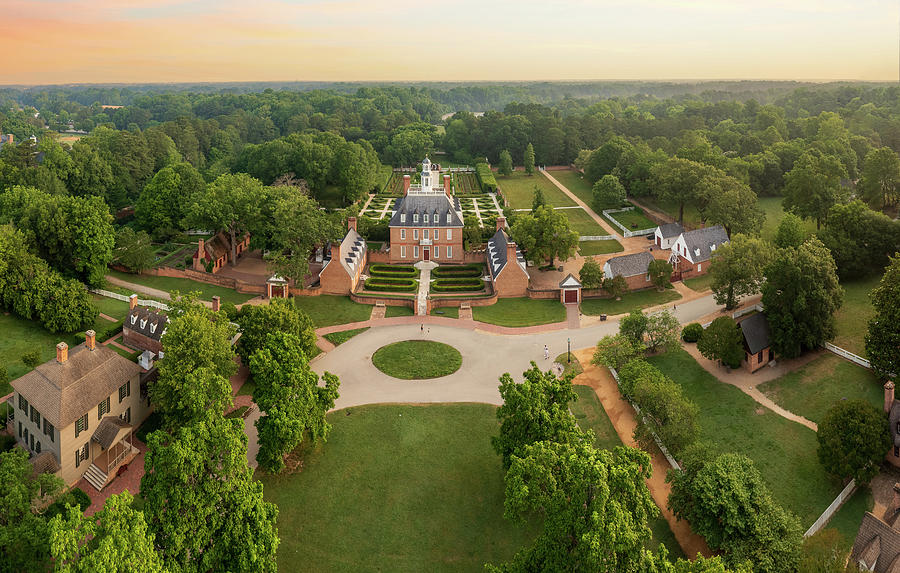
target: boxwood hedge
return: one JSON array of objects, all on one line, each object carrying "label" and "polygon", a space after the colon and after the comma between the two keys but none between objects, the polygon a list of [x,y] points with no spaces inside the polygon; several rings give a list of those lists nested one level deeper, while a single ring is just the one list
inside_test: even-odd
[{"label": "boxwood hedge", "polygon": [[479,278],[447,278],[435,280],[430,289],[436,292],[464,292],[479,291],[484,288],[483,280]]},{"label": "boxwood hedge", "polygon": [[373,277],[365,281],[365,289],[371,291],[394,292],[411,292],[416,290],[418,281],[414,279],[406,279],[382,277]]},{"label": "boxwood hedge", "polygon": [[497,183],[494,175],[490,167],[487,163],[479,163],[475,165],[476,171],[476,175],[483,192],[495,192],[497,188]]},{"label": "boxwood hedge", "polygon": [[469,265],[447,266],[439,266],[432,271],[432,275],[437,278],[472,277],[480,277],[483,273],[483,266],[479,264],[471,264]]}]

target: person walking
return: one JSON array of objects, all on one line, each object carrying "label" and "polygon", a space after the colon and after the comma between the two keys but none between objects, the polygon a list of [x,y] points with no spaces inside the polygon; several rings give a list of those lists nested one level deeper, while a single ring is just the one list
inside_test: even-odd
[{"label": "person walking", "polygon": [[549,349],[547,345],[545,343],[544,348],[544,360],[549,359]]}]

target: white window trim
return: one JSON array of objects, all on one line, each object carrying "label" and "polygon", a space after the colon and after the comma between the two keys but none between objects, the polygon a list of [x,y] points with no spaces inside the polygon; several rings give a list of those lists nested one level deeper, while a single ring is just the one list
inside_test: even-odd
[{"label": "white window trim", "polygon": [[434,257],[435,259],[439,258],[439,252],[440,247],[436,245],[434,247]]},{"label": "white window trim", "polygon": [[402,258],[406,258],[406,246],[401,246],[400,249],[400,257]]},{"label": "white window trim", "polygon": [[447,246],[446,249],[447,253],[445,257],[449,259],[452,258],[452,246]]},{"label": "white window trim", "polygon": [[405,213],[401,213],[400,217],[400,221],[401,223],[405,223],[406,221],[406,215]]},{"label": "white window trim", "polygon": [[698,273],[702,271],[702,264],[698,264],[697,269],[697,271]]},{"label": "white window trim", "polygon": [[434,240],[439,240],[439,229],[434,229]]},{"label": "white window trim", "polygon": [[418,259],[419,255],[419,248],[417,245],[413,247],[413,258],[414,258]]},{"label": "white window trim", "polygon": [[424,214],[423,217],[424,218],[423,221],[425,223],[429,223],[429,216],[428,214]]},{"label": "white window trim", "polygon": [[400,229],[400,238],[401,240],[405,240],[406,238],[406,230],[404,229]]},{"label": "white window trim", "polygon": [[448,240],[452,240],[452,229],[447,229],[446,235],[446,239]]},{"label": "white window trim", "polygon": [[414,223],[418,223],[419,218],[418,214],[413,214],[413,221]]},{"label": "white window trim", "polygon": [[425,228],[427,229],[423,229],[423,239],[428,240],[429,238],[429,229]]},{"label": "white window trim", "polygon": [[419,237],[418,229],[413,229],[413,239],[418,241]]}]

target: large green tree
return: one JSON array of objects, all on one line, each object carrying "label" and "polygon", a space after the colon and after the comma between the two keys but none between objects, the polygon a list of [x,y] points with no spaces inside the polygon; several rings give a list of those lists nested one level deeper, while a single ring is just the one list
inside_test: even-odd
[{"label": "large green tree", "polygon": [[803,227],[803,222],[801,218],[791,212],[786,212],[783,217],[778,226],[774,242],[777,247],[782,248],[792,247],[797,249],[806,239],[806,233]]},{"label": "large green tree", "polygon": [[149,435],[144,474],[139,488],[145,501],[144,516],[167,570],[185,572],[228,571],[241,572],[277,571],[275,556],[279,541],[276,525],[277,507],[263,500],[262,484],[254,479],[247,463],[247,440],[241,419],[224,419],[219,412],[209,412],[208,416],[181,427],[171,434],[160,430]]},{"label": "large green tree", "polygon": [[151,268],[155,262],[154,250],[149,235],[144,231],[135,232],[132,227],[121,227],[116,236],[116,243],[113,262],[120,264],[130,271],[136,273]]},{"label": "large green tree", "polygon": [[596,212],[600,212],[606,209],[611,209],[621,207],[626,201],[626,190],[615,175],[607,174],[597,181],[592,188],[592,207]]},{"label": "large green tree", "polygon": [[900,250],[900,222],[891,219],[882,213],[872,210],[861,201],[856,200],[849,203],[835,205],[830,209],[826,227],[816,235],[831,252],[836,264],[839,277],[843,279],[854,278],[874,273],[880,273],[888,263],[888,258]]},{"label": "large green tree", "polygon": [[606,335],[598,341],[592,358],[592,364],[603,365],[617,370],[634,359],[642,355],[643,351],[643,345],[636,344],[629,338],[620,333],[615,335]]},{"label": "large green tree", "polygon": [[817,432],[819,460],[827,473],[839,480],[845,481],[852,478],[860,485],[866,484],[879,473],[882,461],[892,445],[889,429],[884,416],[880,409],[861,399],[839,401],[829,409]]},{"label": "large green tree", "polygon": [[503,150],[500,154],[498,166],[498,174],[503,176],[507,176],[513,173],[513,165],[511,156],[508,150]]},{"label": "large green tree", "polygon": [[719,316],[704,331],[697,343],[697,349],[706,359],[714,360],[733,368],[738,368],[744,354],[742,344],[742,337],[741,332],[734,319],[728,316]]},{"label": "large green tree", "polygon": [[683,224],[685,205],[691,204],[697,206],[705,203],[707,199],[704,194],[708,190],[708,186],[702,183],[706,178],[719,173],[714,167],[679,157],[673,157],[664,162],[655,164],[652,169],[654,192],[659,199],[672,202],[678,206],[678,221]]},{"label": "large green tree", "polygon": [[766,279],[762,286],[762,300],[771,332],[772,344],[775,352],[789,358],[797,357],[802,351],[815,348],[825,341],[832,339],[835,333],[834,313],[839,309],[843,301],[843,290],[838,282],[835,263],[829,250],[817,239],[810,238],[798,248],[780,249],[765,271]]},{"label": "large green tree", "polygon": [[661,310],[648,315],[646,326],[644,333],[647,348],[651,353],[661,349],[666,351],[680,347],[680,323],[670,310]]},{"label": "large green tree", "polygon": [[900,255],[890,258],[890,263],[878,286],[870,293],[874,314],[868,324],[868,330],[865,337],[865,348],[873,370],[883,379],[893,378],[900,370],[900,354],[897,350],[900,346]]},{"label": "large green tree", "polygon": [[839,159],[833,156],[807,152],[798,159],[791,170],[785,174],[785,198],[783,202],[784,208],[802,217],[815,220],[818,228],[820,228],[832,206],[840,201],[843,194],[840,184],[841,179],[847,176],[847,172]]},{"label": "large green tree", "polygon": [[133,497],[127,491],[107,498],[103,509],[89,517],[84,515],[78,507],[67,506],[66,515],[57,515],[50,521],[50,551],[54,564],[54,571],[61,573],[160,573],[164,571],[161,558],[154,549],[154,538],[149,532],[142,512],[132,507]]},{"label": "large green tree", "polygon": [[533,175],[535,167],[535,154],[534,149],[532,143],[529,142],[526,147],[523,161],[525,173],[530,176]]},{"label": "large green tree", "polygon": [[173,233],[184,229],[192,206],[206,192],[206,185],[200,173],[189,163],[183,162],[161,168],[145,186],[135,206],[135,219],[139,227],[155,237],[164,238]]},{"label": "large green tree", "polygon": [[258,223],[260,212],[260,202],[264,195],[264,188],[260,181],[244,173],[222,175],[208,185],[206,191],[195,198],[191,211],[190,219],[192,223],[213,231],[224,231],[229,235],[231,246],[230,260],[232,265],[236,264],[237,256],[236,246],[238,238],[255,227]]},{"label": "large green tree", "polygon": [[712,279],[711,288],[717,304],[724,304],[728,310],[736,307],[741,297],[757,293],[763,283],[766,266],[770,263],[774,255],[772,246],[763,239],[738,234],[731,237],[729,242],[719,247],[713,255],[709,270]]},{"label": "large green tree", "polygon": [[579,439],[581,433],[569,409],[569,403],[577,398],[571,383],[571,375],[559,379],[552,371],[542,372],[533,361],[531,368],[523,373],[524,380],[518,384],[507,372],[501,376],[499,390],[503,403],[497,410],[497,417],[500,421],[500,434],[492,438],[492,446],[503,458],[504,467],[509,468],[513,455],[522,451],[525,446],[539,441],[546,440],[562,443]]},{"label": "large green tree", "polygon": [[858,186],[859,192],[869,205],[883,210],[887,206],[896,204],[900,198],[900,158],[895,151],[887,147],[880,147],[869,152],[866,156]]},{"label": "large green tree", "polygon": [[761,230],[765,220],[765,214],[759,205],[757,195],[745,184],[730,176],[707,177],[705,183],[708,187],[707,192],[709,199],[703,214],[705,219],[708,223],[722,225],[730,237],[734,233],[742,233],[750,235],[758,235]]},{"label": "large green tree", "polygon": [[665,376],[642,377],[635,381],[630,394],[633,400],[641,408],[641,415],[634,431],[634,438],[644,451],[651,451],[655,444],[654,433],[662,442],[671,453],[677,454],[696,441],[700,431],[699,416],[699,407],[685,396],[681,386]]},{"label": "large green tree", "polygon": [[593,257],[586,257],[579,273],[579,279],[584,289],[593,289],[602,288],[603,282],[603,268]]},{"label": "large green tree", "polygon": [[648,317],[639,309],[633,309],[629,314],[621,319],[619,323],[619,333],[629,339],[636,345],[643,347],[644,343],[644,338],[648,324]]},{"label": "large green tree", "polygon": [[241,336],[237,349],[244,362],[248,363],[251,356],[266,344],[268,333],[284,332],[296,336],[300,342],[301,349],[307,358],[311,358],[316,348],[315,326],[307,314],[298,308],[287,299],[270,299],[269,305],[246,305],[242,307],[236,318],[241,330]]},{"label": "large green tree", "polygon": [[566,260],[574,255],[578,242],[578,233],[572,229],[568,218],[563,214],[545,206],[539,208],[534,212],[518,216],[511,230],[512,239],[525,251],[527,258],[537,264],[549,260],[551,264],[557,259]]},{"label": "large green tree", "polygon": [[268,334],[264,345],[255,351],[248,362],[255,385],[253,395],[254,401],[265,414],[256,421],[259,445],[257,460],[263,469],[272,473],[281,471],[284,466],[284,457],[298,446],[307,432],[314,440],[326,439],[330,426],[324,417],[333,406],[338,396],[339,380],[333,374],[325,373],[323,386],[319,386],[319,376],[310,369],[303,341],[295,334],[282,331]]}]

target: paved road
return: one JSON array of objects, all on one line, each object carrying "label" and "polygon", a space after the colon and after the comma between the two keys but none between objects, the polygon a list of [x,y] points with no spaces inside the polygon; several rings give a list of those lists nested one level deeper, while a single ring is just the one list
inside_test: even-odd
[{"label": "paved road", "polygon": [[[312,368],[320,374],[329,371],[339,376],[341,381],[340,396],[334,409],[372,403],[411,402],[477,402],[501,404],[497,379],[507,371],[519,380],[532,359],[546,370],[551,366],[543,357],[543,345],[549,345],[551,359],[566,351],[569,338],[573,349],[592,347],[601,337],[618,332],[618,321],[607,321],[576,330],[566,330],[520,335],[501,335],[442,325],[427,325],[424,338],[418,322],[397,326],[374,327],[312,361]],[[372,365],[371,356],[381,346],[397,341],[422,338],[444,342],[457,348],[463,356],[462,368],[452,375],[432,380],[408,381],[395,379],[380,372]],[[720,310],[709,295],[678,305],[675,313],[680,322],[686,323]]]}]

